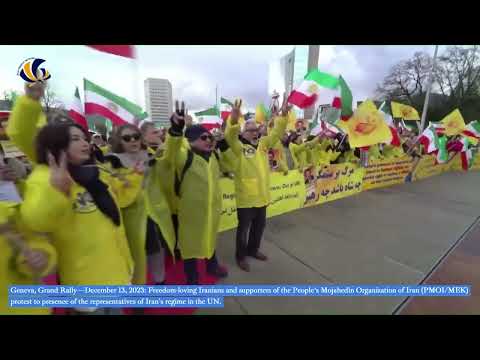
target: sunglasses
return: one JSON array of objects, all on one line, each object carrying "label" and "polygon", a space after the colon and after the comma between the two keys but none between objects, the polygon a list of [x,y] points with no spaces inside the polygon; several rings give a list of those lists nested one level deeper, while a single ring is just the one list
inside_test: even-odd
[{"label": "sunglasses", "polygon": [[140,134],[135,134],[133,135],[124,135],[121,137],[123,141],[127,142],[136,141],[140,140],[141,136]]},{"label": "sunglasses", "polygon": [[200,138],[203,141],[211,140],[209,141],[213,142],[214,138],[212,135],[209,135],[203,134],[205,135],[201,135]]}]

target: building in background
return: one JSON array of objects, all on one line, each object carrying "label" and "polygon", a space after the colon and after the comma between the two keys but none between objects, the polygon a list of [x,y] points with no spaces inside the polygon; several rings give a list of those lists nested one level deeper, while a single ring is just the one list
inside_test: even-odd
[{"label": "building in background", "polygon": [[[292,51],[281,58],[269,64],[269,73],[268,88],[270,95],[275,91],[282,95],[285,92],[289,93],[293,89],[299,86],[302,81],[309,70],[318,68],[319,52],[319,45],[296,45]],[[297,117],[301,118],[312,119],[314,111],[314,108],[302,110],[295,107]]]},{"label": "building in background", "polygon": [[168,127],[169,123],[169,119],[173,111],[172,88],[171,83],[165,79],[159,79],[149,78],[144,81],[146,105],[146,110],[149,115],[150,120],[156,123],[157,126],[163,126]]}]

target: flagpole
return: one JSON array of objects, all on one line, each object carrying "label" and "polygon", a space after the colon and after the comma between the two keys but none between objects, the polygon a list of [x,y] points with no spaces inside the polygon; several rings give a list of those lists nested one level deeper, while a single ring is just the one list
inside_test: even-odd
[{"label": "flagpole", "polygon": [[419,134],[423,133],[427,113],[430,94],[433,81],[433,74],[435,69],[436,61],[438,50],[439,45],[436,45],[433,58],[432,67],[430,71],[429,77],[428,88],[427,86],[426,96],[422,113],[421,124],[421,126],[419,130]]}]

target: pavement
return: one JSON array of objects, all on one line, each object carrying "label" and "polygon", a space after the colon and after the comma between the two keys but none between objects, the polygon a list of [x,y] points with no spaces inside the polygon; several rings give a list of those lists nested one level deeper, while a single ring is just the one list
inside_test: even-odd
[{"label": "pavement", "polygon": [[[363,192],[358,195],[268,219],[261,250],[270,258],[266,263],[250,258],[251,271],[247,274],[236,266],[234,257],[235,241],[235,230],[225,232],[219,235],[217,256],[229,269],[229,277],[218,284],[419,284],[425,281],[459,242],[474,228],[480,213],[480,172],[461,173],[451,172],[412,183]],[[306,314],[389,314],[400,313],[410,299],[399,297],[226,297],[224,309],[199,309],[195,314]],[[417,313],[427,311],[417,307]]]}]

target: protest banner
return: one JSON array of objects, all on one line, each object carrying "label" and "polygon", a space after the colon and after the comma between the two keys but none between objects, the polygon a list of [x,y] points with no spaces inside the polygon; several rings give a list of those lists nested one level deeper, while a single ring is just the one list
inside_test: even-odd
[{"label": "protest banner", "polygon": [[[462,167],[461,155],[459,154],[458,154],[454,156],[454,158],[447,164],[443,165],[444,171],[464,171]],[[451,156],[454,154],[450,155]]]},{"label": "protest banner", "polygon": [[235,187],[234,183],[231,179],[227,178],[221,178],[220,181],[220,185],[222,192],[222,210],[220,220],[219,232],[229,230],[237,227],[238,224],[235,191]]},{"label": "protest banner", "polygon": [[271,200],[270,204],[267,208],[267,217],[271,217],[275,216],[301,208],[302,208],[305,201],[305,186],[302,174],[296,170],[292,170],[286,175],[279,173],[271,173],[270,194]]},{"label": "protest banner", "polygon": [[354,195],[362,191],[363,180],[365,169],[362,168],[355,164],[349,163],[342,164],[337,164],[323,167],[319,172],[316,182],[316,192],[317,200],[316,204],[319,204]]},{"label": "protest banner", "polygon": [[[432,176],[441,174],[447,170],[452,166],[452,163],[444,164],[436,164],[436,159],[434,155],[424,155],[418,164],[416,168],[412,177],[414,181],[415,181]],[[456,162],[456,159],[451,160]]]},{"label": "protest banner", "polygon": [[412,158],[408,156],[404,156],[400,158],[385,160],[374,160],[370,162],[366,168],[365,175],[363,179],[363,185],[362,190],[367,190],[400,184],[405,182],[412,169]]}]

